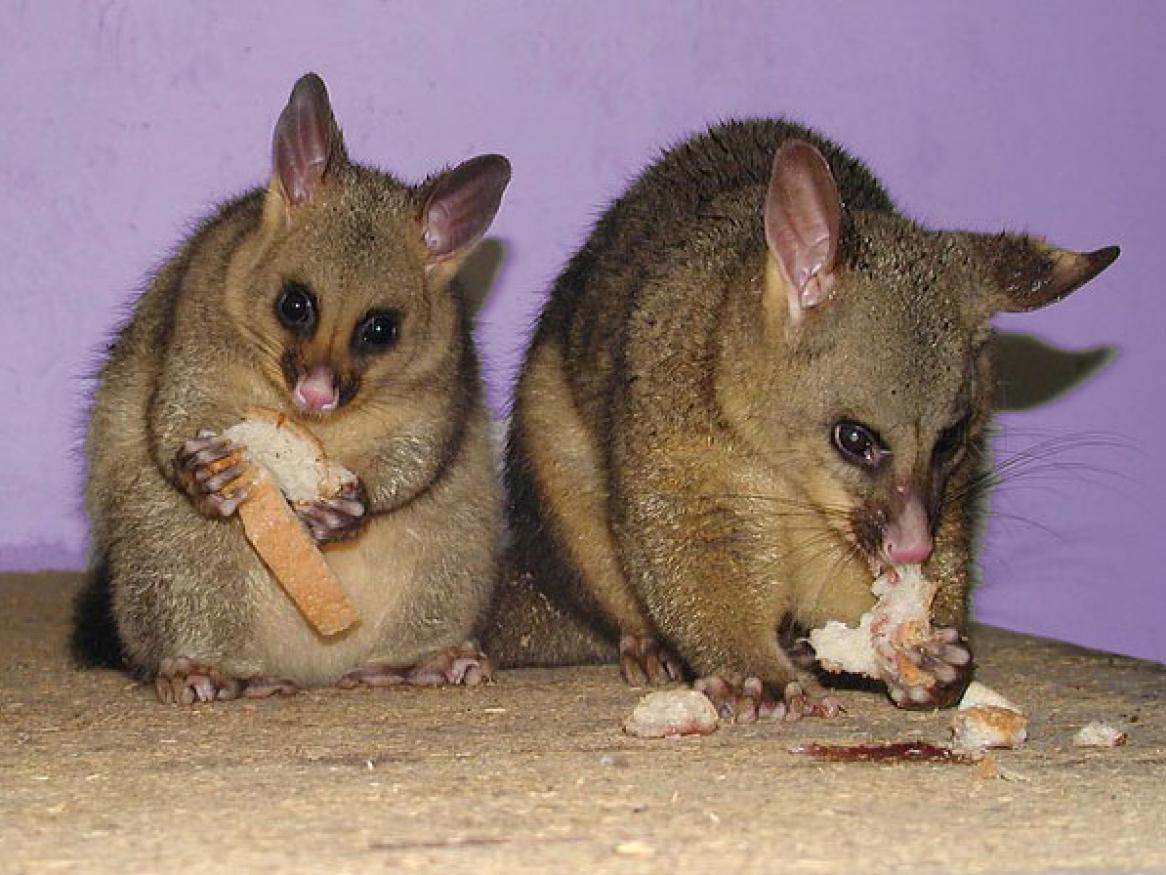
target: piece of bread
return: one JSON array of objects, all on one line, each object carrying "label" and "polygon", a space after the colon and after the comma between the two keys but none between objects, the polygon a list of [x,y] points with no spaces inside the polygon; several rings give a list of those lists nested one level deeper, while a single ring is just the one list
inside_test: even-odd
[{"label": "piece of bread", "polygon": [[322,447],[312,434],[275,411],[257,409],[249,411],[243,420],[225,430],[222,436],[244,447],[245,456],[252,469],[248,498],[237,508],[247,539],[308,622],[323,636],[332,636],[349,628],[360,618],[310,534],[289,503],[307,503],[332,497],[357,479],[352,472],[326,459]]},{"label": "piece of bread", "polygon": [[953,717],[952,730],[954,747],[959,750],[974,751],[990,748],[1016,748],[1027,739],[1027,718],[1019,708],[1003,696],[980,682],[974,680],[966,690]]},{"label": "piece of bread", "polygon": [[858,627],[849,627],[837,621],[829,621],[823,628],[811,630],[809,640],[822,667],[831,672],[847,671],[879,679],[893,677],[910,686],[932,686],[936,679],[907,659],[907,652],[929,640],[931,635],[930,608],[938,586],[924,577],[919,566],[904,566],[887,570],[872,583],[872,593],[879,597],[874,609],[862,616]]},{"label": "piece of bread", "polygon": [[656,691],[648,694],[639,701],[631,714],[625,721],[624,730],[627,734],[643,738],[672,738],[695,734],[704,735],[710,734],[718,729],[719,721],[717,711],[705,694],[690,689]]}]

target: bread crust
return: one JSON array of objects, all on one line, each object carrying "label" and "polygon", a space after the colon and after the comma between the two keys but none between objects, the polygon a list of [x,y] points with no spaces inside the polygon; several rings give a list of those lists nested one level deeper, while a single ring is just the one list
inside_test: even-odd
[{"label": "bread crust", "polygon": [[[262,448],[251,446],[247,448],[251,478],[247,498],[239,505],[238,512],[246,537],[276,579],[304,617],[321,636],[332,636],[347,630],[359,620],[359,616],[310,534],[286,499],[271,472],[265,467]],[[263,423],[303,442],[304,464],[318,464],[324,461],[323,447],[312,434],[275,411],[256,409],[247,412],[246,420]]]}]

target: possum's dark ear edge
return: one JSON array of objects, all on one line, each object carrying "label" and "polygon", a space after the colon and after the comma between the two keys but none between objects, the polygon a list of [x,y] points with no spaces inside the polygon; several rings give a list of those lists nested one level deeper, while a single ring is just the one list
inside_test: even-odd
[{"label": "possum's dark ear edge", "polygon": [[486,233],[497,213],[504,192],[511,178],[511,165],[505,157],[494,153],[470,159],[439,177],[433,184],[422,209],[421,224],[422,239],[431,264],[462,256]]},{"label": "possum's dark ear edge", "polygon": [[988,273],[995,281],[989,291],[988,305],[991,312],[1021,313],[1041,308],[1061,300],[1109,267],[1120,256],[1119,246],[1109,246],[1090,252],[1079,252],[1051,247],[1040,239],[1028,236],[1006,234],[980,238],[982,247],[989,260]]},{"label": "possum's dark ear edge", "polygon": [[272,191],[282,198],[288,212],[293,211],[309,201],[329,175],[348,161],[341,131],[334,118],[327,90],[322,79],[314,73],[308,73],[297,81],[274,129],[272,147]]}]

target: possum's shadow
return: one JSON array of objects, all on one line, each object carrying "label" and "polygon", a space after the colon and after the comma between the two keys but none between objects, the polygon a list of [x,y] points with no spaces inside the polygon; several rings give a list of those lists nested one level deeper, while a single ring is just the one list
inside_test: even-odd
[{"label": "possum's shadow", "polygon": [[456,276],[458,292],[466,305],[471,318],[476,318],[485,306],[506,257],[506,247],[502,240],[495,238],[487,238],[480,241],[474,249],[467,255]]},{"label": "possum's shadow", "polygon": [[1032,335],[996,331],[989,345],[996,385],[993,403],[996,411],[1020,411],[1034,408],[1055,399],[1092,378],[1114,359],[1118,351],[1114,346],[1099,346],[1080,351],[1057,348]]}]

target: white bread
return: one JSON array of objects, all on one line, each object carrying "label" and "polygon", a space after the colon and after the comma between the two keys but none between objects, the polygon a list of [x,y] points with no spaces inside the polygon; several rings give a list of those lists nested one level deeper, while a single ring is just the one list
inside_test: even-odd
[{"label": "white bread", "polygon": [[345,485],[356,481],[353,473],[326,459],[321,445],[312,434],[275,411],[257,409],[249,411],[243,420],[225,430],[222,436],[244,447],[246,460],[251,463],[252,474],[248,497],[237,509],[246,537],[308,622],[323,636],[332,636],[347,629],[360,619],[313,539],[288,502],[306,503],[335,496]]},{"label": "white bread", "polygon": [[1092,721],[1077,732],[1073,739],[1073,745],[1079,747],[1091,747],[1106,748],[1124,745],[1128,740],[1128,734],[1110,725],[1097,721]]},{"label": "white bread", "polygon": [[928,640],[932,633],[930,622],[930,607],[938,586],[924,577],[919,566],[904,566],[887,571],[872,583],[872,592],[879,598],[873,610],[863,615],[856,629],[831,620],[824,627],[810,631],[809,640],[822,667],[831,672],[847,671],[875,678],[895,677],[912,686],[931,686],[936,679],[907,659],[906,652]]},{"label": "white bread", "polygon": [[719,722],[717,711],[705,694],[691,689],[657,691],[647,694],[638,702],[630,716],[625,720],[624,731],[630,735],[645,738],[677,737],[694,734],[705,735],[710,734],[718,728]]},{"label": "white bread", "polygon": [[1019,708],[1003,696],[980,682],[974,680],[966,690],[953,717],[952,730],[954,746],[959,750],[974,751],[990,748],[1016,748],[1027,739],[1027,718]]}]

